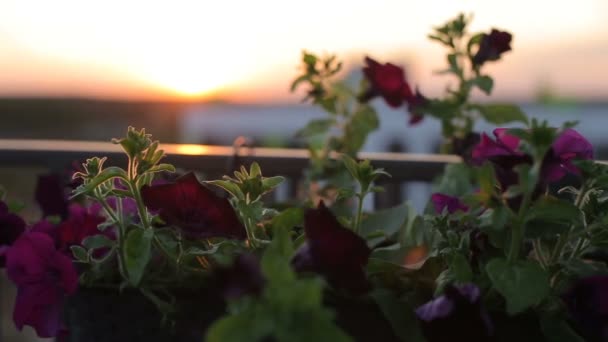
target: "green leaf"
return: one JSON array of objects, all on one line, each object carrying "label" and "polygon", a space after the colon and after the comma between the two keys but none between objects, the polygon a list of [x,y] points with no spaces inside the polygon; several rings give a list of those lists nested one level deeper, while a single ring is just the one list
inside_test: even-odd
[{"label": "green leaf", "polygon": [[72,192],[72,198],[82,194],[89,194],[97,187],[101,184],[109,180],[116,178],[121,178],[128,182],[128,177],[125,170],[121,168],[117,167],[107,167],[96,176],[86,183],[80,186]]},{"label": "green leaf", "polygon": [[485,94],[490,95],[492,91],[494,83],[493,79],[490,77],[485,75],[481,75],[471,80],[471,83],[476,86],[485,93]]},{"label": "green leaf", "polygon": [[71,249],[72,254],[77,261],[83,262],[87,262],[89,261],[88,254],[86,250],[86,249],[81,246],[77,245],[73,245],[75,246],[70,246],[70,251]]},{"label": "green leaf", "polygon": [[107,247],[112,247],[116,245],[116,241],[109,239],[107,236],[99,234],[97,235],[89,236],[85,238],[82,242],[82,245],[86,248],[90,250],[95,249]]},{"label": "green leaf", "polygon": [[528,212],[525,218],[525,221],[538,220],[558,222],[582,223],[582,212],[573,203],[549,196],[544,196],[537,200],[533,206]]},{"label": "green leaf", "polygon": [[138,286],[143,276],[146,267],[150,259],[151,253],[151,243],[154,236],[154,231],[151,229],[147,229],[135,228],[130,231],[127,236],[124,247],[124,252],[125,264],[131,285]]},{"label": "green leaf", "polygon": [[541,330],[543,334],[547,339],[547,342],[585,342],[585,340],[573,330],[571,326],[564,319],[560,319],[553,316],[546,315],[540,318]]},{"label": "green leaf", "polygon": [[303,224],[304,216],[303,210],[300,208],[288,208],[277,215],[272,219],[271,223],[274,230],[285,230],[290,231],[295,227]]},{"label": "green leaf", "polygon": [[454,256],[449,266],[452,272],[455,281],[462,283],[470,282],[473,278],[473,272],[467,259],[461,254],[457,252]]},{"label": "green leaf", "polygon": [[215,180],[211,181],[206,181],[205,183],[211,184],[219,187],[223,189],[229,193],[235,198],[240,200],[244,200],[245,196],[238,185],[230,181],[226,180]]},{"label": "green leaf", "polygon": [[269,191],[273,189],[282,183],[285,179],[284,177],[280,176],[275,176],[271,177],[265,177],[262,179],[262,183],[263,191],[265,192]]},{"label": "green leaf", "polygon": [[386,209],[376,211],[364,217],[361,226],[361,234],[365,235],[377,231],[383,231],[386,236],[394,236],[398,234],[407,222],[410,211],[410,206],[406,203],[401,204],[401,205]]},{"label": "green leaf", "polygon": [[402,341],[415,342],[426,342],[420,330],[420,327],[417,319],[414,313],[414,308],[398,298],[395,297],[390,291],[379,289],[369,294],[380,308],[385,317],[391,325],[393,331]]},{"label": "green leaf", "polygon": [[346,168],[355,180],[359,180],[359,173],[358,169],[359,169],[357,162],[352,158],[346,154],[342,154],[341,158]]},{"label": "green leaf", "polygon": [[490,261],[486,266],[486,271],[495,289],[502,294],[506,301],[507,307],[507,312],[512,315],[519,313],[533,306],[538,304],[549,294],[550,288],[548,275],[537,263],[530,261],[519,261],[510,265],[506,259],[496,258]]},{"label": "green leaf", "polygon": [[513,105],[505,104],[490,104],[484,105],[478,104],[473,106],[473,108],[477,109],[484,118],[488,122],[499,125],[508,123],[513,122],[521,122],[526,124],[528,123],[528,119],[524,112],[517,106]]},{"label": "green leaf", "polygon": [[341,152],[354,154],[360,150],[364,145],[369,134],[379,127],[379,120],[376,111],[371,107],[367,105],[361,105],[352,116],[349,122],[347,122],[344,128],[344,139],[345,145]]},{"label": "green leaf", "polygon": [[272,333],[273,327],[273,322],[269,320],[263,320],[258,316],[252,316],[241,314],[224,317],[212,324],[207,333],[205,341],[210,342],[231,342],[254,341],[261,341],[270,334]]},{"label": "green leaf", "polygon": [[170,164],[160,164],[158,165],[152,166],[152,167],[146,170],[146,172],[150,173],[165,172],[175,172],[176,170],[174,166]]},{"label": "green leaf", "polygon": [[305,127],[301,129],[296,132],[296,136],[305,138],[318,135],[327,133],[332,126],[336,124],[336,120],[332,118],[325,119],[319,119],[311,120]]}]

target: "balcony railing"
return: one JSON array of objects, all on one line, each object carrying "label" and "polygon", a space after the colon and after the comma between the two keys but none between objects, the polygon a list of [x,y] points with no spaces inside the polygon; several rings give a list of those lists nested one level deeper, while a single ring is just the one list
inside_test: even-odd
[{"label": "balcony railing", "polygon": [[[303,172],[308,165],[308,150],[301,149],[259,148],[180,144],[162,144],[161,148],[168,154],[164,161],[182,169],[199,171],[215,176],[226,174],[239,164],[248,164],[254,161],[259,163],[265,175],[269,176],[280,175],[285,176],[293,185],[303,178]],[[108,142],[75,141],[63,140],[36,140],[0,139],[0,167],[8,167],[12,168],[29,167],[63,170],[75,161],[82,161],[93,156],[108,157],[107,165],[125,165],[126,159],[119,146]],[[460,158],[456,156],[400,153],[360,153],[360,159],[369,159],[376,168],[383,168],[393,176],[385,180],[385,184],[397,186],[387,186],[387,193],[381,203],[376,199],[375,205],[390,206],[403,200],[400,189],[397,185],[412,181],[428,182],[441,173],[446,164],[459,162]],[[6,301],[7,296],[3,295],[0,301],[0,320],[5,320],[11,315]],[[5,291],[7,286],[0,276],[0,288]],[[4,338],[0,328],[0,341]]]}]

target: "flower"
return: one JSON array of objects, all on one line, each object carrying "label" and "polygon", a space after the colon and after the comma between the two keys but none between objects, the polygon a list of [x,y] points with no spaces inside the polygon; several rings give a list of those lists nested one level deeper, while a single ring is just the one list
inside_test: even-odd
[{"label": "flower", "polygon": [[402,68],[391,63],[381,64],[372,58],[366,57],[365,60],[366,65],[363,69],[363,72],[370,84],[370,88],[364,97],[367,100],[377,96],[383,97],[389,106],[396,108],[400,107],[403,103],[405,99],[409,99],[414,96],[410,87],[405,78],[405,73]]},{"label": "flower", "polygon": [[[81,245],[85,238],[102,233],[98,228],[101,223],[105,222],[105,218],[78,204],[72,204],[69,209],[70,214],[68,218],[57,226],[54,231],[54,235],[56,240],[57,248],[66,255],[71,256],[72,254],[70,246]],[[107,230],[103,232],[110,237],[110,231]]]},{"label": "flower", "polygon": [[469,210],[468,206],[464,204],[456,197],[451,196],[439,193],[434,193],[431,197],[436,213],[441,214],[445,209],[450,214],[452,214],[459,210],[465,212]]},{"label": "flower", "polygon": [[58,174],[46,174],[44,175],[39,175],[35,191],[35,198],[41,209],[44,217],[57,215],[64,219],[68,216],[68,198],[65,191],[64,183]]},{"label": "flower", "polygon": [[410,97],[405,99],[408,104],[408,110],[410,114],[409,122],[408,123],[412,126],[417,124],[421,122],[424,118],[421,112],[422,107],[428,104],[429,100],[417,89],[414,95]]},{"label": "flower", "polygon": [[0,201],[0,267],[5,267],[5,259],[4,254],[7,250],[9,246],[13,244],[25,230],[25,221],[19,216],[10,212],[8,206],[4,202]]},{"label": "flower", "polygon": [[[493,133],[497,140],[492,140],[484,132],[478,145],[473,149],[472,156],[473,164],[480,165],[486,161],[490,161],[494,166],[498,180],[504,190],[517,182],[517,175],[513,168],[523,163],[532,164],[532,156],[519,151],[520,138],[509,134],[507,128],[497,128]],[[545,156],[541,168],[541,181],[548,183],[557,182],[568,173],[579,173],[572,161],[576,159],[593,159],[593,146],[581,135],[573,129],[566,129],[558,136]]]},{"label": "flower", "polygon": [[473,284],[466,284],[454,286],[450,285],[446,286],[443,295],[436,298],[417,308],[415,313],[421,324],[423,333],[429,342],[434,342],[453,341],[456,335],[461,341],[475,341],[479,342],[491,340],[492,331],[492,327],[486,312],[481,305],[479,288]]},{"label": "flower", "polygon": [[543,162],[543,167],[542,172],[549,182],[553,182],[558,181],[568,173],[579,174],[578,169],[573,165],[572,160],[577,159],[586,159],[588,160],[593,158],[593,146],[581,135],[573,129],[565,129],[553,143]]},{"label": "flower", "polygon": [[365,292],[371,288],[366,276],[364,269],[368,261],[371,251],[365,240],[352,231],[342,226],[321,200],[317,209],[308,209],[305,214],[305,230],[307,241],[297,252],[292,261],[293,268],[298,272],[311,271],[322,274],[334,288],[346,290],[356,294]]},{"label": "flower", "polygon": [[562,297],[567,305],[570,316],[577,327],[584,336],[586,341],[595,342],[603,342],[608,340],[608,276],[602,275],[585,278],[579,281],[568,291]]},{"label": "flower", "polygon": [[226,299],[233,299],[241,297],[245,295],[259,295],[262,291],[266,282],[260,267],[259,261],[253,254],[239,254],[236,258],[231,266],[227,267],[218,267],[214,272],[218,287]]},{"label": "flower", "polygon": [[175,183],[155,185],[150,186],[146,185],[142,187],[141,192],[146,207],[151,210],[158,211],[161,218],[170,225],[174,225],[181,229],[184,234],[191,237],[200,238],[221,237],[239,239],[245,239],[247,235],[244,227],[239,220],[229,201],[218,196],[199,182],[193,173],[189,173],[177,179]]},{"label": "flower", "polygon": [[510,44],[513,36],[509,33],[504,31],[500,31],[496,29],[492,29],[490,34],[483,34],[477,53],[473,56],[472,61],[475,66],[479,66],[488,61],[495,61],[499,59],[503,53],[511,50]]},{"label": "flower", "polygon": [[75,292],[78,284],[78,276],[71,260],[56,249],[50,236],[37,232],[29,232],[22,235],[6,252],[6,265],[8,277],[17,285],[18,291],[13,316],[16,326],[20,331],[24,325],[31,325],[40,337],[54,337],[61,331],[61,314],[63,301],[66,296]]}]

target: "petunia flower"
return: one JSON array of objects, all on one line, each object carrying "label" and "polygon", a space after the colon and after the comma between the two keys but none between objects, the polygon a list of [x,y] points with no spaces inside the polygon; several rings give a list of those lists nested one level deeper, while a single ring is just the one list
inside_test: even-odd
[{"label": "petunia flower", "polygon": [[[490,161],[494,166],[498,180],[504,190],[517,182],[517,175],[513,167],[522,164],[532,164],[532,157],[519,150],[520,138],[509,134],[507,128],[498,128],[493,132],[496,139],[493,140],[483,133],[479,144],[473,149],[472,156],[473,164],[480,165],[486,161]],[[578,173],[578,169],[571,162],[576,159],[593,159],[593,147],[586,139],[573,129],[566,129],[555,140],[544,158],[541,169],[541,181],[550,183],[558,181],[569,173]]]},{"label": "petunia flower", "polygon": [[603,342],[608,341],[608,276],[602,275],[585,278],[579,281],[567,292],[562,297],[567,306],[569,314],[576,327],[585,338],[586,341],[595,342]]},{"label": "petunia flower", "polygon": [[542,174],[550,182],[558,181],[568,173],[579,174],[578,169],[573,165],[572,160],[579,159],[584,159],[586,160],[593,159],[593,146],[581,135],[573,129],[565,129],[553,143],[551,148],[543,161]]},{"label": "petunia flower", "polygon": [[42,211],[44,217],[51,216],[59,216],[64,220],[68,214],[68,197],[65,188],[65,184],[60,175],[52,173],[50,174],[39,175],[35,191],[35,199]]},{"label": "petunia flower", "polygon": [[62,305],[66,296],[72,294],[76,291],[78,283],[78,276],[71,260],[55,248],[53,240],[47,234],[36,232],[28,232],[20,237],[6,252],[6,263],[7,275],[17,286],[18,291],[14,309],[13,318],[17,328],[21,331],[24,325],[32,326],[40,337],[55,337],[61,330],[61,319]]},{"label": "petunia flower", "polygon": [[[56,244],[58,249],[65,254],[71,256],[72,254],[70,248],[71,246],[82,245],[83,240],[90,236],[97,235],[102,233],[97,227],[106,220],[104,217],[99,215],[99,213],[91,210],[78,204],[71,204],[69,210],[69,215],[67,219],[56,226],[53,234],[56,240]],[[103,233],[108,236],[113,238],[111,230],[105,230]]]},{"label": "petunia flower", "polygon": [[492,29],[489,34],[484,34],[480,43],[477,53],[473,56],[472,61],[475,66],[479,66],[488,61],[495,61],[499,59],[503,53],[511,50],[510,44],[513,36],[507,32]]},{"label": "petunia flower", "polygon": [[473,284],[466,284],[454,286],[449,285],[444,289],[444,294],[415,309],[415,313],[421,325],[423,333],[429,342],[435,342],[454,341],[454,337],[457,336],[459,341],[474,341],[478,342],[491,341],[492,332],[493,328],[487,314],[481,305],[480,294],[480,289]]},{"label": "petunia flower", "polygon": [[200,183],[192,172],[177,179],[175,183],[147,186],[142,186],[141,193],[146,207],[153,211],[158,211],[159,215],[167,224],[177,226],[186,236],[197,238],[220,237],[238,239],[245,239],[247,235],[244,227],[239,220],[228,199],[220,197]]},{"label": "petunia flower", "polygon": [[405,78],[405,72],[402,68],[391,63],[381,64],[372,58],[366,57],[365,60],[366,65],[363,69],[363,73],[371,85],[368,91],[363,97],[363,101],[367,101],[377,96],[382,96],[390,107],[397,108],[403,105],[405,99],[411,99],[414,95],[410,87]]},{"label": "petunia flower", "polygon": [[293,268],[299,272],[311,271],[321,274],[335,289],[343,289],[355,294],[364,293],[370,289],[370,285],[367,279],[364,268],[367,264],[371,251],[367,245],[366,241],[352,231],[342,226],[336,218],[321,201],[317,209],[308,209],[305,214],[305,232],[307,241],[297,252],[292,261]]},{"label": "petunia flower", "polygon": [[253,254],[241,254],[235,258],[232,265],[215,269],[213,274],[219,289],[225,299],[233,299],[241,297],[245,295],[259,295],[263,290],[266,281],[261,270],[259,261]]},{"label": "petunia flower", "polygon": [[13,244],[25,230],[25,221],[19,216],[10,212],[8,206],[4,202],[0,201],[0,267],[5,267],[5,254],[9,246]]},{"label": "petunia flower", "polygon": [[459,198],[447,195],[440,193],[435,193],[431,195],[431,200],[434,206],[436,213],[441,214],[445,209],[450,214],[452,214],[459,210],[465,212],[469,210],[468,206],[461,202]]}]

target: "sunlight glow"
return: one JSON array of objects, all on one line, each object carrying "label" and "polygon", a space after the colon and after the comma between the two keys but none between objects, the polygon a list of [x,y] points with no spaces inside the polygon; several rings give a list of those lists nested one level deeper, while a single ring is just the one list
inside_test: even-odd
[{"label": "sunlight glow", "polygon": [[[431,0],[424,2],[393,0],[334,2],[323,0],[309,0],[296,7],[293,2],[276,0],[240,0],[221,2],[182,0],[166,2],[108,0],[101,2],[73,0],[2,0],[0,17],[0,94],[12,90],[83,95],[101,93],[116,96],[132,96],[139,93],[176,95],[180,97],[208,97],[217,93],[239,92],[238,97],[256,100],[286,96],[290,78],[294,78],[301,50],[338,53],[342,58],[352,54],[360,61],[363,54],[372,52],[377,58],[394,58],[396,62],[411,63],[428,75],[438,61],[430,65],[427,57],[436,46],[426,40],[426,35],[432,27],[462,11],[476,15],[472,30],[487,29],[494,26],[511,30],[515,36],[514,56],[528,56],[517,62],[513,56],[504,74],[514,80],[517,74],[531,68],[529,56],[537,56],[547,46],[556,45],[571,55],[557,52],[566,62],[572,60],[572,54],[591,55],[606,42],[608,30],[605,24],[608,3],[604,0],[579,0],[576,5],[552,0],[511,0],[467,0],[457,1]],[[536,57],[534,66],[543,74],[545,69],[559,77],[564,68],[561,62]],[[592,86],[599,89],[597,72],[582,73],[595,67],[581,64],[577,69],[567,68],[573,74],[594,82]],[[569,85],[572,80],[559,78],[560,84]],[[605,56],[604,52],[597,59],[599,65]]]},{"label": "sunlight glow", "polygon": [[177,153],[189,155],[203,155],[208,153],[209,151],[209,147],[203,145],[185,144],[181,144],[176,146],[176,149]]}]

